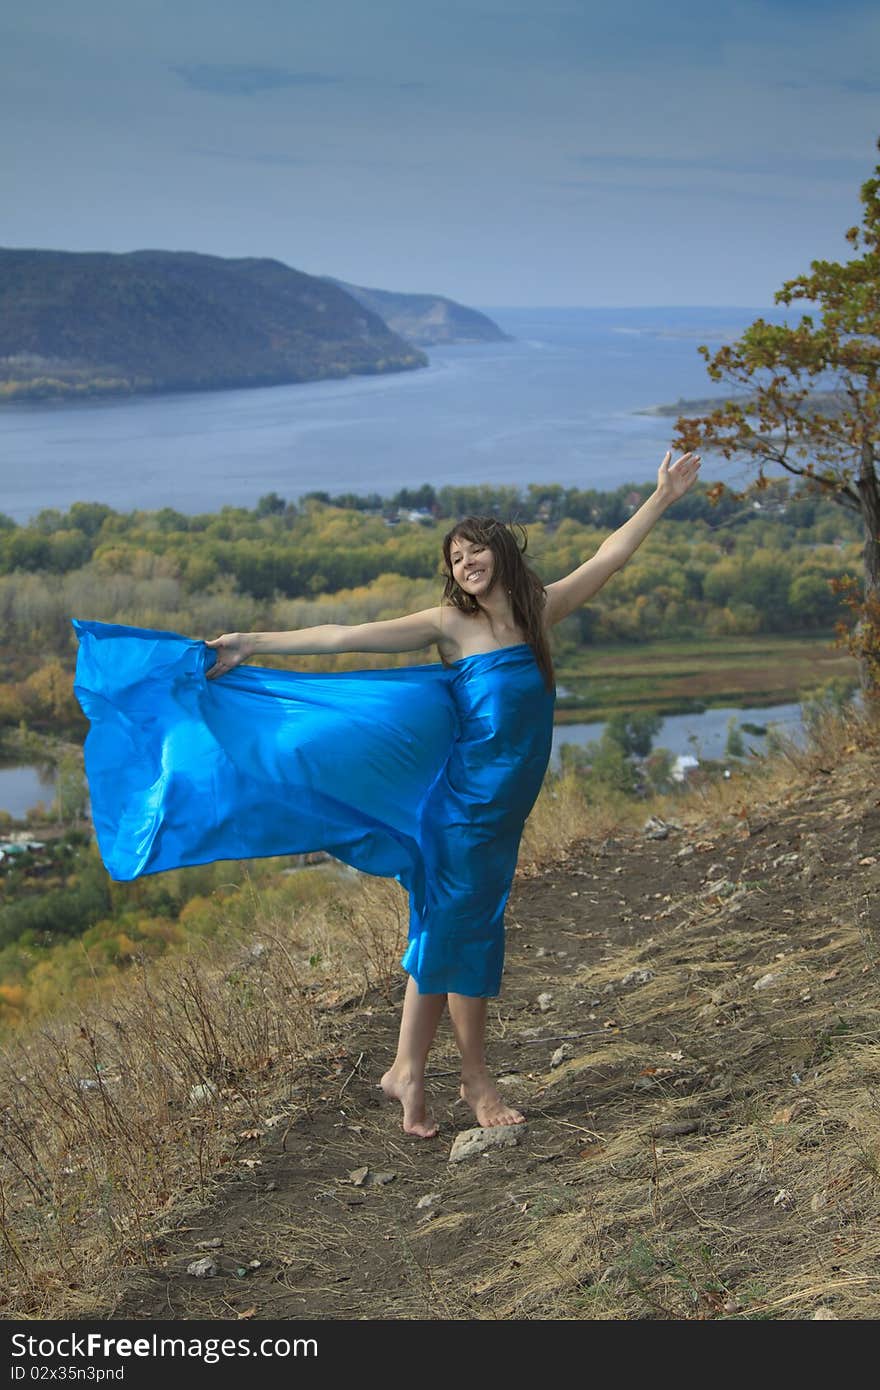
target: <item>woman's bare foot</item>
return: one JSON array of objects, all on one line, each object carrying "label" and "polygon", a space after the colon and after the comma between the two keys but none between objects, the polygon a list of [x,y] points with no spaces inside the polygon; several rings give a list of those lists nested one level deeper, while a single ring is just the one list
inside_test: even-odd
[{"label": "woman's bare foot", "polygon": [[425,1101],[424,1084],[409,1073],[398,1071],[393,1066],[382,1077],[380,1083],[381,1088],[387,1097],[399,1100],[403,1108],[403,1131],[423,1138],[433,1138],[438,1132],[439,1127],[427,1113]]},{"label": "woman's bare foot", "polygon": [[510,1106],[503,1100],[489,1074],[488,1069],[483,1070],[463,1077],[460,1091],[461,1097],[472,1107],[480,1127],[489,1127],[525,1123],[525,1117],[516,1109]]}]

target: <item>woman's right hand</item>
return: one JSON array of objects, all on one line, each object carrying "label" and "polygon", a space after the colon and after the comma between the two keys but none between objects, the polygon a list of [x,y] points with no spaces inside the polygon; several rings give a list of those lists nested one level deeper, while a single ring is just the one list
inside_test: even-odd
[{"label": "woman's right hand", "polygon": [[206,646],[213,649],[218,653],[216,663],[206,671],[207,678],[211,679],[224,674],[243,662],[252,652],[248,639],[248,634],[232,633],[205,642]]}]

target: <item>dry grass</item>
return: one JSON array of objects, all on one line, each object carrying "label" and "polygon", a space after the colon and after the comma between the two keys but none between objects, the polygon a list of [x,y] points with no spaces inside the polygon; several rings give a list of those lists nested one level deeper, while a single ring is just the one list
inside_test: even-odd
[{"label": "dry grass", "polygon": [[403,894],[396,884],[365,877],[333,888],[296,919],[252,889],[249,904],[235,903],[235,915],[251,917],[246,945],[237,929],[207,945],[196,942],[188,955],[134,967],[37,1028],[22,1031],[0,1052],[0,1260],[4,1275],[0,1306],[3,1316],[80,1317],[101,1306],[103,1275],[109,1265],[145,1259],[171,1210],[198,1206],[208,1200],[219,1178],[250,1162],[247,1142],[281,1119],[291,1122],[312,1105],[311,1065],[331,1047],[330,1009],[373,984],[386,988],[401,951]]},{"label": "dry grass", "polygon": [[625,797],[611,793],[599,803],[586,800],[577,775],[567,775],[548,782],[542,790],[525,826],[519,854],[518,871],[528,875],[565,858],[566,852],[574,844],[585,841],[599,845],[621,827],[634,827],[642,822],[648,813],[643,802],[635,803]]}]

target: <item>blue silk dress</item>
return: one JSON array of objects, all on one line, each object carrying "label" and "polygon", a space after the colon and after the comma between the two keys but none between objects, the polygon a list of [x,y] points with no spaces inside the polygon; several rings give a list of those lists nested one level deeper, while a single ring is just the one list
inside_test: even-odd
[{"label": "blue silk dress", "polygon": [[73,619],[79,645],[74,690],[91,727],[85,743],[85,763],[98,848],[108,872],[116,880],[218,860],[255,858],[323,850],[362,871],[396,879],[409,892],[409,941],[402,963],[423,992],[490,997],[499,994],[504,954],[504,916],[524,823],[539,793],[550,755],[555,691],[548,691],[531,647],[524,643],[462,658],[459,662],[322,674],[241,665],[214,681],[206,677],[217,656],[202,642],[171,632]]}]

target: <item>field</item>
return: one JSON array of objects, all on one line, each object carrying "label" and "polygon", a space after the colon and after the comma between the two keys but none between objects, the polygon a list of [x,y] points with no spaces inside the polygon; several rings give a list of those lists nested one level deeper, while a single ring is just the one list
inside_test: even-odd
[{"label": "field", "polygon": [[712,706],[741,705],[770,705],[797,701],[811,689],[834,677],[857,678],[857,664],[846,651],[833,647],[833,633],[785,638],[775,634],[728,637],[723,639],[666,640],[629,646],[618,644],[586,647],[576,657],[558,662],[557,683],[570,692],[557,700],[557,723],[601,720],[616,709],[655,708],[664,714],[683,713]]}]

